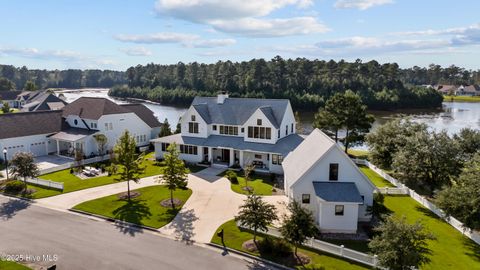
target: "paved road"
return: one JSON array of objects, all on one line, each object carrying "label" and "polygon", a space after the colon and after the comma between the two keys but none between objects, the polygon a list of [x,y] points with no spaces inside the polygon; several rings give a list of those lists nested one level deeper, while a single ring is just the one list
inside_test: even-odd
[{"label": "paved road", "polygon": [[[74,214],[50,209],[23,201],[0,196],[0,254],[27,254],[36,256],[51,255],[58,255],[57,269],[181,269],[261,269],[261,265],[230,255],[222,256],[219,251],[193,245],[190,245],[159,236],[154,233],[131,228],[119,227],[107,222],[97,220]],[[47,266],[53,262],[43,262],[36,265]]]}]

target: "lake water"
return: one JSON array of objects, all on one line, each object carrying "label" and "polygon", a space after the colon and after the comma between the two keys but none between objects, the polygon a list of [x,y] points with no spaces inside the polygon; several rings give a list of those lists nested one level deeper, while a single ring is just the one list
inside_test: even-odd
[{"label": "lake water", "polygon": [[[426,124],[430,127],[438,131],[445,130],[450,134],[458,133],[462,128],[467,128],[480,129],[480,103],[454,102],[444,102],[442,110],[432,111],[425,111],[389,112],[372,112],[375,116],[375,121],[373,125],[373,129],[384,123],[390,119],[401,117],[405,117],[405,115],[409,115],[413,121]],[[176,126],[179,118],[187,109],[184,107],[177,107],[162,105],[157,103],[133,100],[118,99],[108,96],[108,89],[77,89],[73,90],[56,91],[63,94],[68,102],[71,102],[82,96],[107,98],[117,103],[139,102],[143,104],[153,111],[154,115],[162,122],[167,118],[172,128]],[[312,130],[313,112],[304,112],[300,114],[302,126],[304,129],[304,133],[308,133]]]}]

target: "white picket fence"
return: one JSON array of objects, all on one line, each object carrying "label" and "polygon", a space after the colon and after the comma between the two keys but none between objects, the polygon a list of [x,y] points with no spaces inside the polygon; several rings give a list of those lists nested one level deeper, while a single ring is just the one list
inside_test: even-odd
[{"label": "white picket fence", "polygon": [[[376,255],[372,255],[360,252],[346,248],[342,245],[340,246],[323,241],[312,238],[309,238],[303,245],[317,250],[335,255],[341,257],[373,267],[377,267],[378,261]],[[268,235],[280,238],[283,238],[278,228],[270,227],[269,226],[268,231],[262,231],[262,233]],[[251,230],[251,229],[240,225],[238,222],[237,226],[242,229]]]},{"label": "white picket fence", "polygon": [[63,182],[57,182],[35,178],[30,178],[25,181],[28,183],[33,184],[50,188],[62,190],[63,192],[64,186]]},{"label": "white picket fence", "polygon": [[108,160],[110,159],[110,155],[105,155],[103,156],[99,156],[87,159],[82,160],[82,161],[79,165],[76,161],[69,162],[53,167],[40,170],[41,175],[50,173],[67,169],[80,165],[85,165],[97,162]]},{"label": "white picket fence", "polygon": [[462,222],[459,221],[453,217],[447,217],[443,211],[434,204],[428,200],[423,196],[420,195],[413,190],[407,187],[398,180],[392,177],[379,168],[372,164],[366,160],[358,159],[352,159],[357,164],[368,166],[369,168],[384,178],[391,183],[397,187],[395,188],[378,188],[379,192],[386,194],[403,194],[408,195],[416,201],[431,211],[439,217],[459,231],[466,236],[475,242],[480,245],[480,232],[472,230],[464,226]]}]

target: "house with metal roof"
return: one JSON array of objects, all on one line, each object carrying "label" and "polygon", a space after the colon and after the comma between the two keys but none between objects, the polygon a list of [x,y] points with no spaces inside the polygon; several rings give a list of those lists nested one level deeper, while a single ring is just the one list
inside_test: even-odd
[{"label": "house with metal roof", "polygon": [[302,206],[308,209],[312,212],[321,231],[327,233],[356,233],[359,222],[371,220],[366,208],[373,205],[373,193],[376,188],[345,153],[343,149],[324,133],[316,128],[302,143],[283,160],[284,178],[284,187],[285,193],[290,199],[300,202]]},{"label": "house with metal roof", "polygon": [[77,150],[82,152],[85,157],[103,154],[95,138],[99,133],[107,136],[107,143],[103,148],[104,152],[112,149],[123,132],[127,130],[133,135],[139,148],[150,145],[150,140],[157,137],[161,126],[151,110],[141,104],[120,105],[104,98],[82,97],[58,110],[52,110],[12,113],[0,115],[0,149],[7,149],[8,159],[18,152],[30,152],[37,156],[53,154],[72,157]]},{"label": "house with metal roof", "polygon": [[296,133],[294,113],[288,99],[281,99],[230,98],[228,94],[221,93],[216,97],[196,97],[189,108],[180,119],[181,133],[152,140],[155,145],[155,151],[157,159],[162,159],[169,145],[176,142],[181,158],[187,162],[210,164],[214,166],[231,167],[243,167],[247,164],[255,164],[255,170],[263,172],[283,173],[282,163],[283,158],[299,145],[304,138]]}]

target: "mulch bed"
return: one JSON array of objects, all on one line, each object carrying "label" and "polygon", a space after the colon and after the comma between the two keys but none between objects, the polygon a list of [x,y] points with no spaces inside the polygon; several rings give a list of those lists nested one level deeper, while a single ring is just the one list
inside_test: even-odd
[{"label": "mulch bed", "polygon": [[[310,263],[311,261],[310,257],[309,257],[301,252],[297,252],[297,257],[292,251],[289,255],[282,258],[283,264],[290,265],[306,265]],[[257,252],[259,251],[257,246],[254,242],[253,239],[252,239],[245,241],[242,245],[242,249],[243,249],[249,252]]]},{"label": "mulch bed", "polygon": [[[165,199],[160,202],[161,206],[168,208],[172,207],[171,200],[170,198],[166,199]],[[175,198],[173,198],[173,202],[175,207],[182,205],[183,202],[179,199]]]},{"label": "mulch bed", "polygon": [[[130,199],[132,199],[140,196],[141,194],[140,192],[136,191],[131,191],[130,194]],[[118,194],[118,198],[123,200],[128,199],[128,192],[125,192]]]},{"label": "mulch bed", "polygon": [[293,252],[289,257],[290,260],[294,261],[294,264],[297,265],[305,265],[309,264],[311,260],[307,255],[300,252],[297,252],[297,256],[293,255],[295,254]]},{"label": "mulch bed", "polygon": [[243,188],[242,186],[242,190],[249,192],[253,192],[254,188],[253,190],[253,187],[248,186],[244,186]]},{"label": "mulch bed", "polygon": [[256,252],[258,251],[258,247],[257,246],[254,242],[253,239],[252,239],[245,241],[242,245],[242,247],[243,249],[248,251],[251,252]]}]

